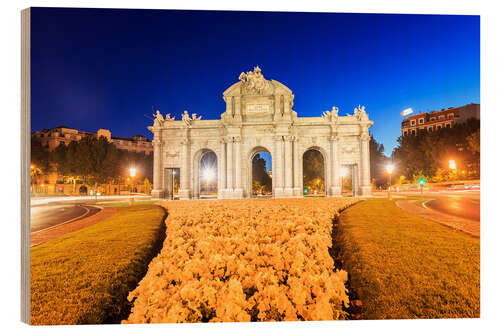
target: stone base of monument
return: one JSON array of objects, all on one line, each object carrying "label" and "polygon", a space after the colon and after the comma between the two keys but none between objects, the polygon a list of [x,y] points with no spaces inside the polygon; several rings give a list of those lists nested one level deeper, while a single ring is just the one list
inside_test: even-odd
[{"label": "stone base of monument", "polygon": [[303,197],[303,191],[299,188],[293,188],[293,196],[296,197]]},{"label": "stone base of monument", "polygon": [[331,186],[330,189],[329,196],[334,197],[340,197],[341,195],[341,187],[339,186]]},{"label": "stone base of monument", "polygon": [[293,188],[284,188],[283,191],[283,197],[293,197],[294,195]]},{"label": "stone base of monument", "polygon": [[361,196],[366,197],[371,197],[372,195],[372,187],[370,186],[361,186],[360,188],[360,192]]},{"label": "stone base of monument", "polygon": [[152,198],[164,198],[165,192],[164,190],[152,190],[151,193]]},{"label": "stone base of monument", "polygon": [[189,190],[179,190],[179,199],[182,200],[187,200],[191,199],[191,191]]},{"label": "stone base of monument", "polygon": [[218,195],[218,198],[221,199],[239,199],[243,198],[243,190],[241,189],[222,189]]}]

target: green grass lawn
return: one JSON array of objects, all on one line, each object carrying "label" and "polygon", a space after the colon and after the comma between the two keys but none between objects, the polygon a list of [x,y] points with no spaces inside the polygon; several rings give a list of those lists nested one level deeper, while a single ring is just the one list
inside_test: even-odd
[{"label": "green grass lawn", "polygon": [[118,207],[118,212],[113,216],[96,224],[35,247],[31,248],[31,323],[35,325],[118,323],[128,314],[131,305],[126,299],[130,290],[134,289],[143,276],[152,257],[158,253],[165,235],[165,227],[163,221],[165,213],[162,207],[154,205],[140,205],[129,207]]},{"label": "green grass lawn", "polygon": [[383,199],[369,199],[353,206],[340,215],[338,230],[336,237],[343,262],[343,268],[349,273],[351,289],[357,294],[362,303],[360,317],[366,319],[427,318],[447,318],[468,317],[475,318],[480,316],[480,239],[406,212],[396,206],[394,202]]}]

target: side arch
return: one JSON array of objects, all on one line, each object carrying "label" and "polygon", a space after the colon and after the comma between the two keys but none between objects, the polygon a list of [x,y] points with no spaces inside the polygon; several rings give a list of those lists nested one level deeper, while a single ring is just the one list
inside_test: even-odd
[{"label": "side arch", "polygon": [[219,192],[218,171],[219,167],[219,156],[215,150],[208,148],[201,148],[196,151],[193,155],[192,172],[192,179],[193,189],[192,187],[193,198],[198,199],[200,198],[200,188],[201,176],[200,172],[201,162],[205,154],[209,153],[213,153],[216,158],[215,169],[216,167],[215,174],[216,180],[217,192]]}]

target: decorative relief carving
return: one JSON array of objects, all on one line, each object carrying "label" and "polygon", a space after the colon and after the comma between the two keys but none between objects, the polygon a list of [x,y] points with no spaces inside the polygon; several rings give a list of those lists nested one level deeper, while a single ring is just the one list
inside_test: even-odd
[{"label": "decorative relief carving", "polygon": [[165,153],[167,157],[175,157],[179,155],[179,152],[177,150],[171,149],[169,151],[168,149]]},{"label": "decorative relief carving", "polygon": [[362,134],[361,132],[360,139],[362,141],[368,141],[370,140],[370,136],[369,133],[365,132],[363,132]]},{"label": "decorative relief carving", "polygon": [[265,113],[269,112],[269,105],[263,104],[247,104],[247,113]]},{"label": "decorative relief carving", "polygon": [[283,136],[279,135],[277,135],[272,138],[276,141],[283,141]]}]

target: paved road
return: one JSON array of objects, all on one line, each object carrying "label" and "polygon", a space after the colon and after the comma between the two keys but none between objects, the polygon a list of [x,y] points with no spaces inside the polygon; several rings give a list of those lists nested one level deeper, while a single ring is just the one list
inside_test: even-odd
[{"label": "paved road", "polygon": [[441,212],[447,214],[476,221],[480,221],[480,199],[473,197],[457,195],[450,195],[448,196],[441,196],[437,198],[429,200],[425,204],[427,207]]},{"label": "paved road", "polygon": [[57,225],[76,220],[93,215],[100,210],[96,207],[78,204],[54,204],[50,205],[46,205],[34,207],[31,208],[31,224],[30,229],[31,233],[37,232]]}]

